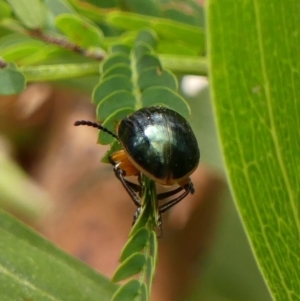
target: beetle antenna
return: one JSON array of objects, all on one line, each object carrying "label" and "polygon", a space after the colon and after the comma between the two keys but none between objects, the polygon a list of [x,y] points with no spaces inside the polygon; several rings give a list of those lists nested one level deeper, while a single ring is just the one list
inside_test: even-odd
[{"label": "beetle antenna", "polygon": [[85,125],[93,127],[103,131],[107,133],[113,137],[119,140],[119,139],[117,135],[106,128],[102,126],[102,125],[95,122],[88,121],[84,120],[79,120],[81,121],[76,121],[74,124],[74,126]]}]

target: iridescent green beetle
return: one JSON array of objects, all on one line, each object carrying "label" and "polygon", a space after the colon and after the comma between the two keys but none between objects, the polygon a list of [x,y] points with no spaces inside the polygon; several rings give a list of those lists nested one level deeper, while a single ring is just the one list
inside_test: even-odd
[{"label": "iridescent green beetle", "polygon": [[[109,159],[114,168],[115,175],[119,179],[137,207],[134,217],[134,223],[139,214],[141,208],[140,195],[142,189],[141,185],[133,183],[124,178],[128,176],[139,176],[143,174],[159,184],[166,186],[179,185],[179,187],[168,192],[158,194],[157,199],[162,200],[172,196],[184,190],[180,195],[158,207],[159,215],[163,213],[182,200],[186,195],[194,193],[193,185],[189,177],[195,170],[199,163],[200,153],[197,141],[190,125],[185,118],[175,111],[161,106],[154,106],[143,108],[124,118],[117,126],[116,134],[111,132],[100,124],[88,121],[76,121],[74,125],[85,125],[92,126],[107,133],[120,141],[123,149],[112,154]],[[161,226],[161,220],[158,225]]]}]

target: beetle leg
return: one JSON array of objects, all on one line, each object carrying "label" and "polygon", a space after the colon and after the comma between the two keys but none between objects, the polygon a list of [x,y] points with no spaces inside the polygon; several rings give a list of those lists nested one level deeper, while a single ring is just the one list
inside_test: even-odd
[{"label": "beetle leg", "polygon": [[[172,207],[178,203],[190,193],[192,193],[194,192],[194,188],[192,183],[190,179],[189,182],[189,184],[183,188],[185,188],[185,190],[181,195],[174,199],[164,204],[159,207],[159,213],[163,213],[165,212]],[[179,189],[176,189],[172,191],[175,191]]]},{"label": "beetle leg", "polygon": [[162,200],[169,197],[174,195],[183,190],[184,188],[180,186],[180,187],[177,188],[171,191],[166,192],[162,193],[159,193],[157,196],[157,200]]},{"label": "beetle leg", "polygon": [[178,183],[180,186],[186,189],[189,189],[190,193],[193,194],[195,192],[193,184],[191,181],[189,177],[187,178],[186,178]]},{"label": "beetle leg", "polygon": [[131,185],[131,184],[137,185],[128,181],[124,179],[124,171],[119,168],[118,169],[118,164],[115,165],[114,164],[114,171],[116,176],[121,182],[123,186],[137,207],[141,207],[141,204],[139,198],[132,187],[134,185]]},{"label": "beetle leg", "polygon": [[158,227],[158,231],[157,238],[161,238],[163,233],[162,224],[162,219],[160,211],[159,214],[157,223]]},{"label": "beetle leg", "polygon": [[137,208],[134,214],[133,219],[132,225],[134,225],[138,218],[141,212],[141,206]]},{"label": "beetle leg", "polygon": [[139,185],[125,179],[124,180],[128,186],[130,186],[132,190],[134,190],[136,192],[140,193],[142,191],[142,187]]}]

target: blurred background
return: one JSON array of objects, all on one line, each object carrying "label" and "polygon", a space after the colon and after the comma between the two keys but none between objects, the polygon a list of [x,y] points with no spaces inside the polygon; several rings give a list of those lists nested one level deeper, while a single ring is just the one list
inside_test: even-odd
[{"label": "blurred background", "polygon": [[[97,145],[97,130],[86,127],[73,127],[74,121],[82,119],[95,120],[95,108],[90,102],[89,94],[75,89],[49,84],[32,84],[20,95],[0,98],[0,206],[4,209],[34,228],[67,252],[79,258],[106,276],[111,277],[118,264],[118,258],[130,231],[135,207],[112,172],[112,166],[100,162],[108,147]],[[196,191],[194,195],[186,198],[163,216],[163,236],[159,240],[159,263],[152,296],[153,300],[222,300],[265,301],[271,300],[252,254],[230,194],[227,184],[215,126],[207,79],[199,76],[184,76],[181,81],[181,92],[188,101],[192,109],[191,124],[196,133],[201,151],[201,161],[198,169],[192,176]]]}]

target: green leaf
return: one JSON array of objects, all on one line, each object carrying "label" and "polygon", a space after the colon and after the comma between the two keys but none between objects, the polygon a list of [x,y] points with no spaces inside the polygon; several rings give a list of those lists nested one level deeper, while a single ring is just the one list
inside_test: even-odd
[{"label": "green leaf", "polygon": [[150,29],[145,29],[147,30],[142,30],[138,35],[135,42],[137,46],[137,44],[142,43],[148,45],[152,48],[155,49],[157,45],[157,42],[158,38],[156,32]]},{"label": "green leaf", "polygon": [[[153,231],[151,231],[150,236],[149,243],[150,249],[150,253],[152,257],[152,258],[157,260],[158,247],[157,234]],[[156,266],[156,261],[155,261],[151,263],[154,265],[152,266]]]},{"label": "green leaf", "polygon": [[154,1],[152,0],[148,1],[144,1],[142,5],[140,0],[124,0],[124,5],[126,6],[127,10],[144,15],[155,16],[159,16],[160,14],[160,6],[158,1]]},{"label": "green leaf", "polygon": [[1,251],[0,260],[0,282],[1,300],[34,300],[46,301],[51,300],[79,301],[86,300],[94,301],[105,300],[110,300],[113,293],[116,289],[116,285],[112,284],[109,280],[99,274],[78,260],[73,258],[60,250],[30,229],[6,214],[0,211],[0,247]]},{"label": "green leaf", "polygon": [[140,252],[143,250],[147,243],[149,239],[150,234],[148,230],[145,228],[141,228],[132,236],[130,238],[124,247],[121,254],[120,260],[121,262],[128,258],[131,254],[135,253]]},{"label": "green leaf", "polygon": [[[155,271],[155,265],[157,258],[157,238],[155,233],[152,229],[157,226],[157,222],[158,204],[156,194],[156,186],[154,181],[143,175],[142,175],[140,180],[143,188],[143,193],[141,201],[142,205],[140,213],[138,218],[130,233],[130,240],[123,250],[121,258],[123,261],[115,274],[119,274],[118,278],[122,279],[135,274],[131,270],[139,270],[141,273],[139,278],[140,288],[136,289],[139,295],[137,300],[149,300],[153,278]],[[134,257],[138,264],[132,262]],[[144,253],[134,253],[140,250]],[[141,257],[139,260],[138,256]]]},{"label": "green leaf", "polygon": [[[185,23],[191,25],[196,25],[196,21],[193,15],[187,13],[181,10],[180,10],[179,6],[178,8],[174,8],[170,7],[172,8],[168,8],[163,11],[163,16],[166,18],[179,22]],[[180,8],[182,9],[182,7]]]},{"label": "green leaf", "polygon": [[158,58],[153,54],[146,53],[137,60],[137,69],[138,73],[142,73],[145,69],[156,67],[154,68],[160,69],[162,68],[161,64]]},{"label": "green leaf", "polygon": [[[79,13],[83,16],[84,16],[92,20],[97,23],[102,23],[104,18],[107,13],[107,9],[102,9],[95,5],[97,4],[102,6],[105,7],[104,3],[104,1],[97,1],[94,6],[92,3],[83,2],[78,0],[71,0],[72,5],[76,10]],[[118,1],[116,0],[109,0],[110,6],[106,7],[115,7],[114,2]],[[109,2],[107,0],[105,2]]]},{"label": "green leaf", "polygon": [[151,106],[159,104],[163,104],[172,109],[178,112],[180,112],[180,114],[186,118],[189,118],[190,112],[191,114],[190,109],[186,101],[178,94],[171,90],[167,88],[158,86],[154,86],[143,91],[142,96],[142,102],[144,107]]},{"label": "green leaf", "polygon": [[[208,44],[211,86],[220,138],[231,188],[235,201],[241,216],[258,263],[273,296],[274,300],[299,300],[300,284],[300,218],[299,185],[300,163],[299,149],[300,141],[299,131],[300,125],[300,58],[299,54],[300,44],[300,37],[298,33],[300,10],[299,3],[292,0],[275,2],[269,1],[246,0],[241,3],[233,1],[208,1]],[[230,25],[224,31],[224,23]]]},{"label": "green leaf", "polygon": [[[116,129],[120,121],[124,118],[130,114],[134,112],[134,108],[122,108],[118,110],[117,110],[112,114],[108,117],[102,125],[114,133],[116,133]],[[104,145],[112,143],[116,138],[113,137],[107,133],[103,131],[99,131],[98,138],[98,143]]]},{"label": "green leaf", "polygon": [[97,47],[101,46],[102,42],[102,37],[103,35],[101,30],[96,25],[89,21],[84,20],[78,16],[73,14],[61,14],[56,17],[56,24],[57,28],[61,30],[69,39],[77,45],[84,47],[90,47],[92,46]]},{"label": "green leaf", "polygon": [[151,213],[151,209],[150,206],[146,206],[141,208],[140,215],[139,215],[137,220],[133,226],[130,233],[130,237],[136,234],[141,228],[145,227],[149,219],[150,213]]},{"label": "green leaf", "polygon": [[134,253],[120,264],[113,277],[112,276],[112,281],[114,282],[118,282],[134,275],[135,275],[141,271],[145,265],[146,259],[145,255],[141,253]]},{"label": "green leaf", "polygon": [[204,33],[202,28],[195,26],[185,24],[171,20],[160,18],[151,17],[125,12],[116,11],[108,14],[107,15],[106,19],[108,23],[120,28],[128,30],[133,30],[140,31],[141,28],[150,28],[156,32],[160,37],[170,40],[180,40],[197,49],[199,53],[204,53],[205,49],[204,44]]},{"label": "green leaf", "polygon": [[44,25],[46,21],[46,8],[43,2],[39,0],[7,0],[8,4],[9,3],[13,10],[15,14],[24,25],[26,27],[32,29],[38,29],[43,28]]},{"label": "green leaf", "polygon": [[128,56],[130,54],[131,48],[124,44],[116,44],[111,46],[111,53],[120,53],[124,54]]},{"label": "green leaf", "polygon": [[121,90],[123,91],[117,91],[110,94],[103,99],[98,105],[96,109],[96,112],[97,120],[102,121],[104,120],[116,111],[121,108],[133,108],[135,107],[135,103],[136,101],[134,97],[130,92],[125,91]]},{"label": "green leaf", "polygon": [[118,53],[114,53],[107,58],[103,63],[101,67],[102,72],[104,73],[111,68],[116,66],[118,64],[123,64],[127,66],[130,66],[130,61],[129,56],[123,53],[117,52]]},{"label": "green leaf", "polygon": [[0,69],[0,95],[8,95],[17,94],[21,92],[25,89],[26,84],[26,80],[23,74],[15,68],[9,66],[2,69]]},{"label": "green leaf", "polygon": [[15,42],[8,45],[1,46],[0,51],[0,55],[7,61],[13,61],[14,63],[18,63],[23,59],[29,56],[34,54],[44,47],[44,45],[42,42],[34,40],[26,40],[22,39],[18,40],[15,36]]},{"label": "green leaf", "polygon": [[103,80],[106,78],[108,78],[114,75],[118,75],[123,76],[129,78],[131,77],[131,71],[130,67],[126,64],[117,64],[113,66],[112,66],[108,69],[102,74],[101,79]]},{"label": "green leaf", "polygon": [[156,67],[152,67],[143,71],[140,75],[138,81],[138,85],[141,91],[142,91],[152,86],[163,86],[170,89],[175,91],[178,89],[178,85],[176,77],[170,71],[166,70],[157,69]]},{"label": "green leaf", "polygon": [[134,301],[136,297],[140,294],[141,285],[138,280],[133,279],[128,282],[120,287],[117,291],[113,297],[112,301]]},{"label": "green leaf", "polygon": [[142,205],[140,213],[137,220],[133,226],[130,233],[130,237],[134,235],[142,228],[146,226],[150,227],[152,229],[157,227],[157,223],[158,204],[156,196],[156,186],[154,181],[143,175],[142,176],[142,181],[144,188],[142,199]]},{"label": "green leaf", "polygon": [[93,92],[92,98],[92,102],[97,105],[100,101],[108,95],[118,90],[124,90],[130,92],[133,90],[132,84],[129,78],[125,76],[117,74],[106,78],[106,76],[103,81],[102,81],[96,86]]},{"label": "green leaf", "polygon": [[143,55],[148,54],[153,54],[154,52],[153,48],[148,44],[144,43],[136,43],[134,50],[134,52],[136,60],[140,59]]},{"label": "green leaf", "polygon": [[149,293],[150,289],[148,289],[145,283],[141,283],[140,292],[140,300],[146,301],[150,300],[150,298]]},{"label": "green leaf", "polygon": [[46,7],[47,5],[48,10],[52,12],[54,16],[57,16],[61,14],[65,14],[67,13],[72,14],[76,14],[75,10],[72,7],[67,1],[68,0],[44,0]]},{"label": "green leaf", "polygon": [[158,243],[157,234],[153,231],[152,230],[149,239],[149,252],[150,256],[147,259],[147,268],[146,270],[148,282],[148,289],[151,293],[153,281],[155,274],[155,269],[157,264],[158,254]]},{"label": "green leaf", "polygon": [[149,289],[151,289],[152,281],[154,276],[155,266],[151,257],[149,257],[151,256],[147,257],[146,266],[146,278],[148,281],[148,285]]}]

